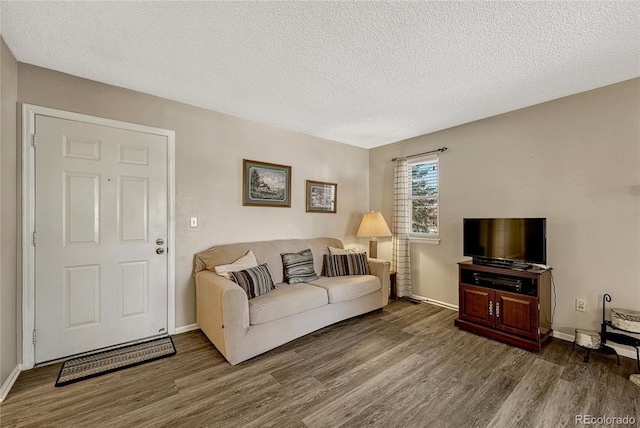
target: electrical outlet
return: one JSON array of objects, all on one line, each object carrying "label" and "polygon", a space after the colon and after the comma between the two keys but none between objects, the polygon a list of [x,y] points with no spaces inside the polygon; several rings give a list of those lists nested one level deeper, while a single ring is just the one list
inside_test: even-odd
[{"label": "electrical outlet", "polygon": [[583,299],[577,298],[576,300],[575,307],[576,311],[585,312],[587,311],[587,303],[585,299]]},{"label": "electrical outlet", "polygon": [[190,222],[190,227],[193,228],[197,228],[198,226],[198,218],[196,217],[191,217]]}]

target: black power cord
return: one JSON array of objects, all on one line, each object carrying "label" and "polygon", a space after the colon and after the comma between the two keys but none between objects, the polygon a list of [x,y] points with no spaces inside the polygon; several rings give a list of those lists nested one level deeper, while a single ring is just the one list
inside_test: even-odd
[{"label": "black power cord", "polygon": [[551,324],[553,324],[554,316],[555,316],[556,304],[557,301],[556,296],[556,290],[555,283],[552,271],[552,269],[550,269],[551,280],[552,284],[553,296],[553,301],[554,299],[553,305],[551,321]]}]

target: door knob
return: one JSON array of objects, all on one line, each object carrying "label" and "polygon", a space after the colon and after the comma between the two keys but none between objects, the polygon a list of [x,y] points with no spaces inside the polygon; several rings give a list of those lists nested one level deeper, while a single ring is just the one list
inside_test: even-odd
[{"label": "door knob", "polygon": [[156,253],[160,255],[164,253],[165,250],[163,250],[165,249],[161,247],[156,249]]}]

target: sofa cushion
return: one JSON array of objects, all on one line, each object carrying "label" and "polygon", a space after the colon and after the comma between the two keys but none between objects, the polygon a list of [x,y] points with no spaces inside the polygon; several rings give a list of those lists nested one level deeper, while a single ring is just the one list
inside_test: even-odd
[{"label": "sofa cushion", "polygon": [[218,275],[226,277],[233,280],[231,272],[237,272],[246,269],[258,266],[256,258],[252,251],[248,251],[245,255],[237,259],[231,264],[220,265],[215,267],[215,271]]},{"label": "sofa cushion", "polygon": [[215,266],[231,263],[251,250],[255,254],[258,264],[268,263],[274,283],[278,284],[284,281],[282,261],[280,254],[295,252],[307,248],[312,249],[315,273],[321,272],[323,267],[323,255],[328,253],[328,246],[339,248],[344,246],[340,240],[333,238],[314,238],[310,239],[292,239],[257,242],[250,242],[231,244],[225,244],[214,247],[196,254],[194,258],[194,275],[205,269],[214,271]]},{"label": "sofa cushion", "polygon": [[380,279],[376,276],[370,275],[351,275],[353,276],[329,277],[320,277],[316,280],[312,281],[311,284],[321,287],[327,291],[329,303],[336,303],[353,300],[381,289]]},{"label": "sofa cushion", "polygon": [[334,255],[324,255],[324,274],[329,277],[334,277],[348,275],[369,275],[369,269],[366,253],[352,253],[354,254]]},{"label": "sofa cushion", "polygon": [[268,293],[255,298],[249,301],[249,312],[250,324],[254,325],[266,323],[270,321],[286,317],[311,310],[328,304],[328,300],[327,291],[323,288],[302,283],[296,284],[290,284],[282,283],[274,290]]},{"label": "sofa cushion", "polygon": [[329,254],[334,255],[341,255],[350,254],[361,253],[364,251],[361,251],[357,248],[337,248],[330,246],[328,247],[329,253]]},{"label": "sofa cushion", "polygon": [[305,282],[308,282],[318,278],[314,269],[312,250],[307,249],[296,253],[285,253],[281,254],[284,272],[284,280],[290,284]]},{"label": "sofa cushion", "polygon": [[246,292],[249,299],[251,299],[269,292],[276,288],[271,277],[267,264],[263,264],[261,265],[240,271],[231,273],[234,281]]}]

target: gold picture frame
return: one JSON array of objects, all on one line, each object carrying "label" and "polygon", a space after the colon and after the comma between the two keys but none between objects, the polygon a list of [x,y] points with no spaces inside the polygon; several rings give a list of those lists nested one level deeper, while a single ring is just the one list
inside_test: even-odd
[{"label": "gold picture frame", "polygon": [[291,208],[291,167],[289,166],[243,159],[243,206],[282,207]]},{"label": "gold picture frame", "polygon": [[337,184],[317,181],[307,180],[306,183],[306,212],[329,213],[337,213]]}]

